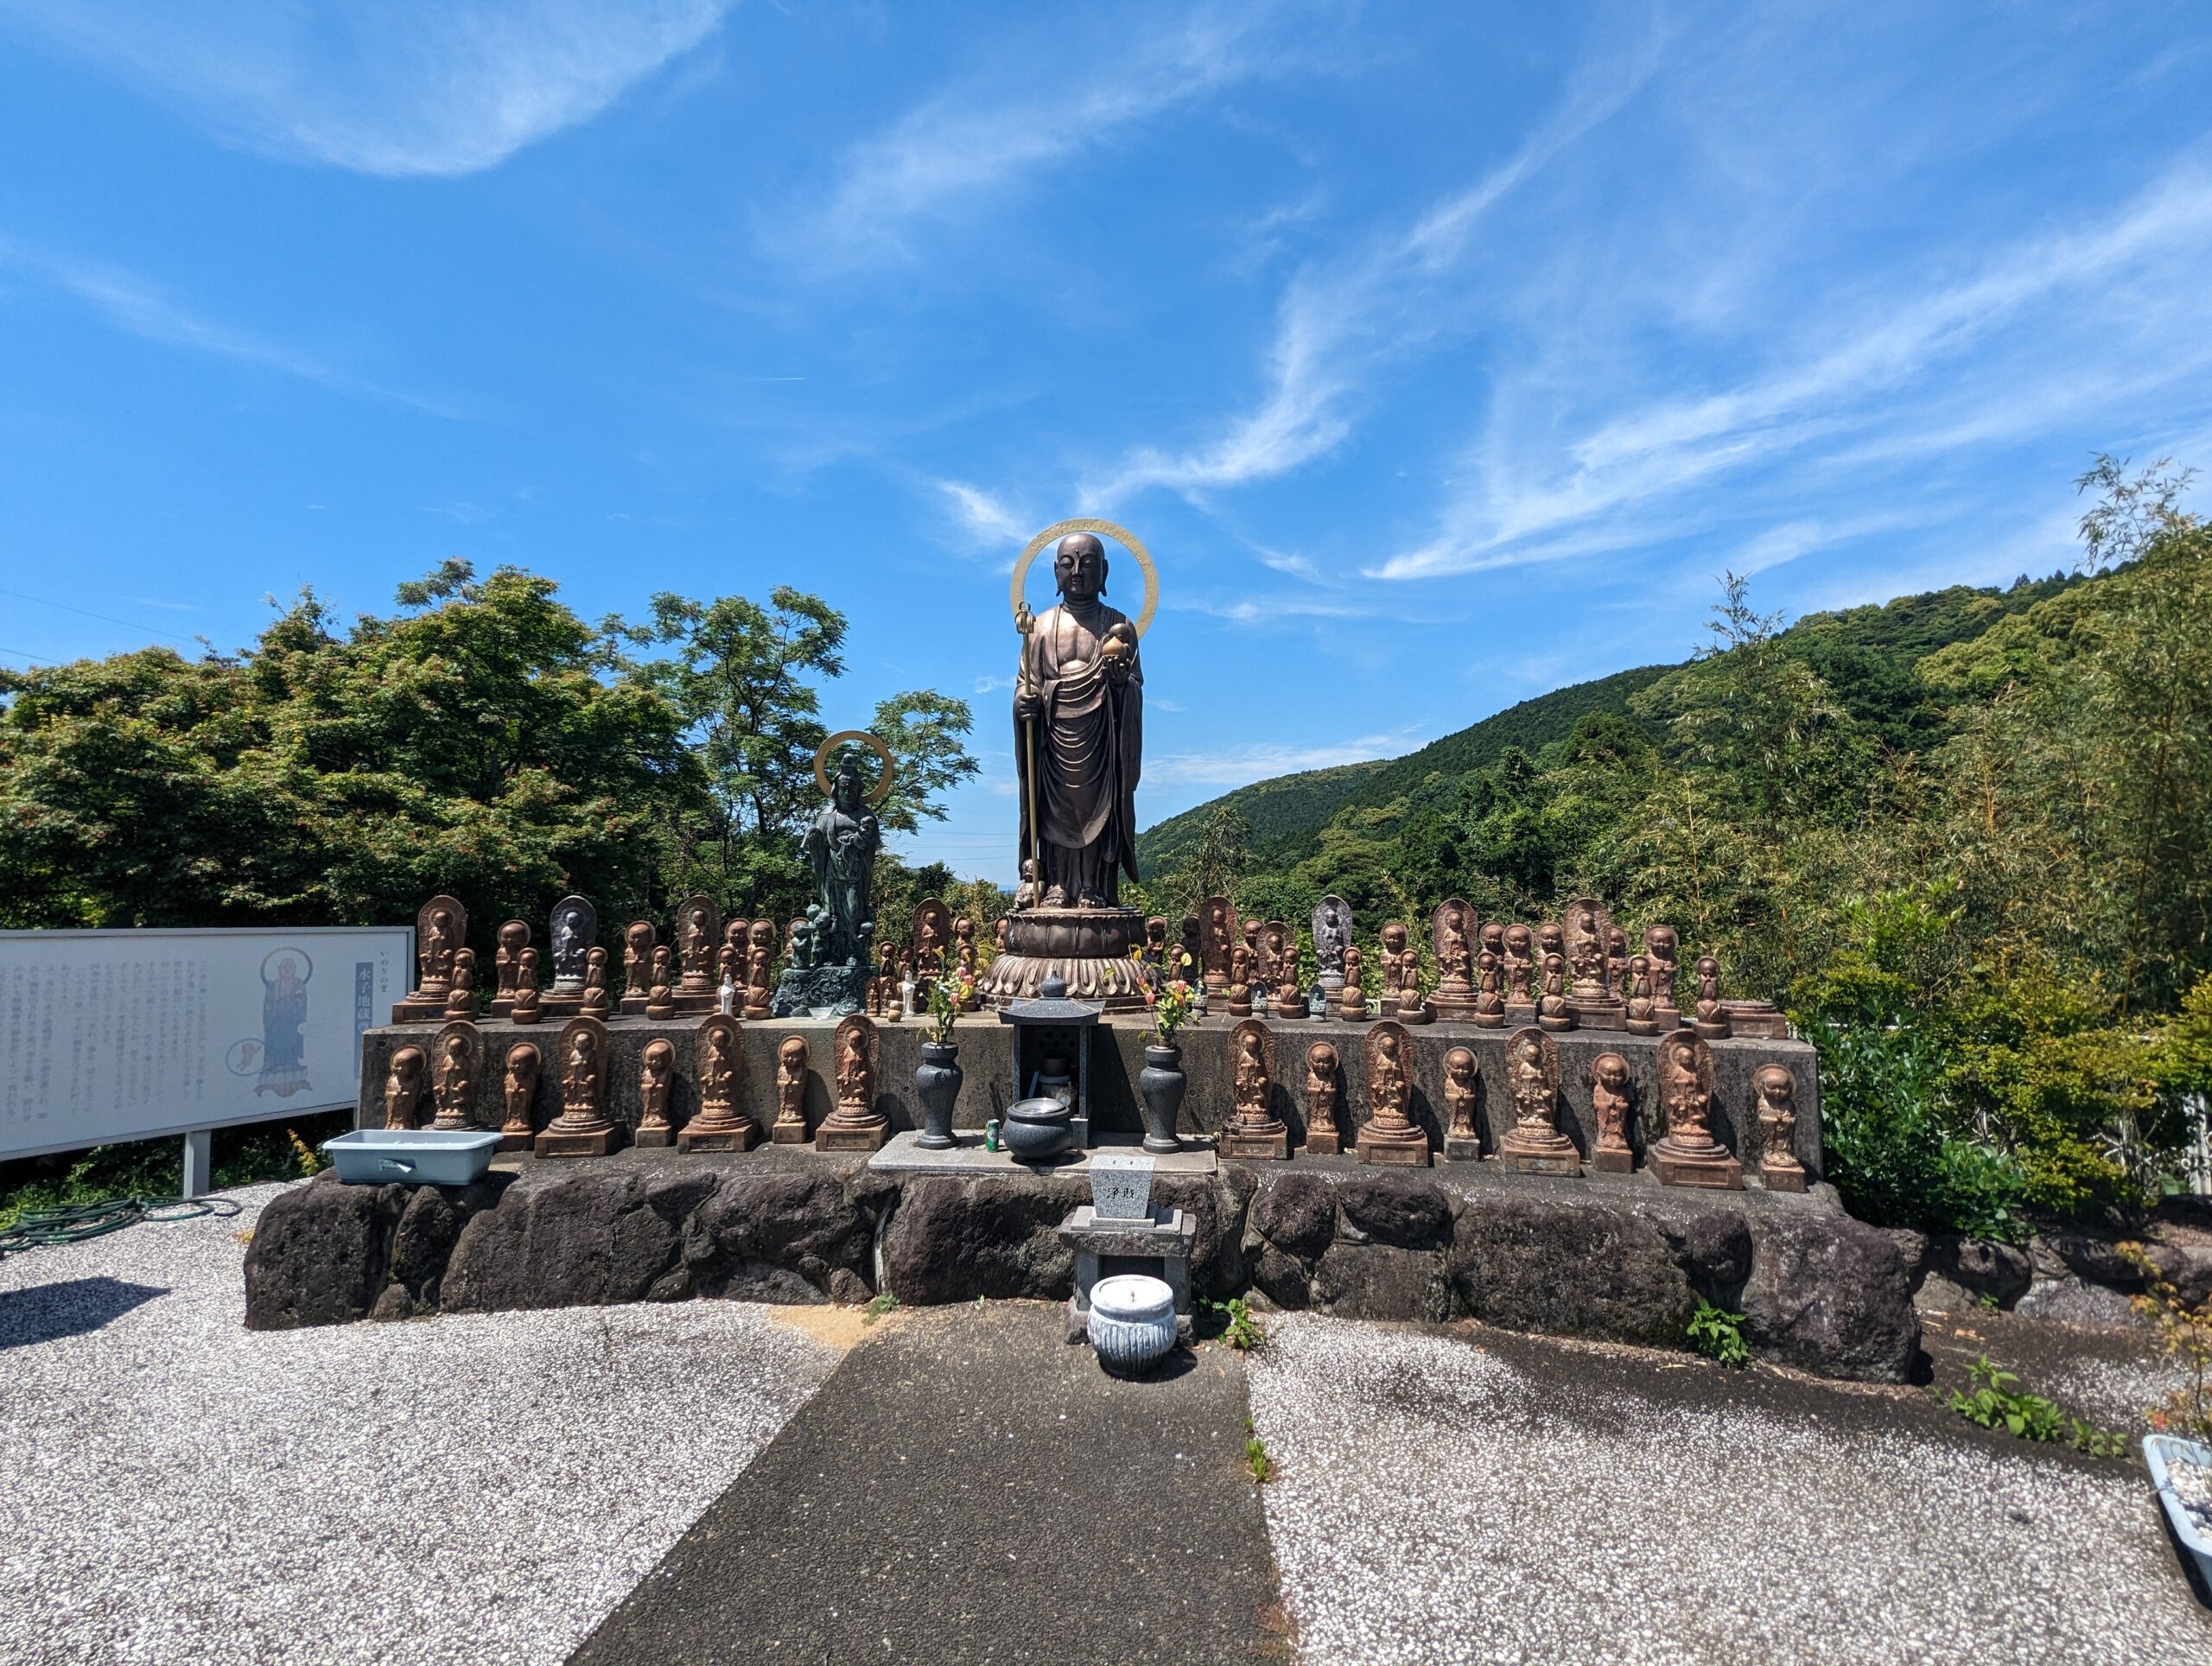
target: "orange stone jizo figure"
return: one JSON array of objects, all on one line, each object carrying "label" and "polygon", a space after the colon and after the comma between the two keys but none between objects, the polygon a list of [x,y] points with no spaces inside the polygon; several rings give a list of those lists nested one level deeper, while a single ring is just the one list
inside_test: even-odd
[{"label": "orange stone jizo figure", "polygon": [[463,1020],[449,1023],[440,1031],[433,1045],[431,1085],[435,1110],[432,1128],[455,1131],[471,1126],[470,1106],[481,1049],[480,1036],[474,1023]]},{"label": "orange stone jizo figure", "polygon": [[475,957],[473,951],[464,947],[457,951],[454,957],[452,979],[444,1011],[448,1019],[473,1019],[475,1014],[474,985]]},{"label": "orange stone jizo figure", "polygon": [[1448,1160],[1477,1160],[1481,1155],[1479,1135],[1475,1118],[1478,1092],[1477,1060],[1471,1050],[1462,1046],[1451,1048],[1446,1054],[1444,1093],[1446,1117],[1445,1154]]},{"label": "orange stone jizo figure", "polygon": [[518,954],[515,970],[516,981],[507,1015],[517,1024],[535,1024],[540,1020],[542,992],[538,983],[538,951],[535,947],[525,946]]},{"label": "orange stone jizo figure", "polygon": [[639,1147],[665,1147],[674,1142],[675,1132],[670,1116],[670,1100],[675,1071],[676,1056],[674,1046],[664,1037],[657,1037],[646,1046],[641,1059],[639,1079],[640,1116],[633,1135],[633,1142]]},{"label": "orange stone jizo figure", "polygon": [[454,960],[467,938],[467,912],[457,899],[442,894],[432,898],[417,914],[417,988],[392,1008],[393,1023],[435,1020],[442,1017],[452,983]]},{"label": "orange stone jizo figure", "polygon": [[682,1151],[743,1151],[750,1149],[760,1135],[753,1118],[740,1110],[738,1099],[741,1053],[741,1029],[734,1016],[715,1013],[702,1021],[695,1035],[693,1074],[698,1107],[676,1140]]},{"label": "orange stone jizo figure", "polygon": [[1794,1103],[1796,1081],[1789,1069],[1778,1064],[1762,1066],[1752,1078],[1762,1141],[1761,1179],[1768,1190],[1802,1193],[1807,1188],[1808,1176],[1795,1152],[1796,1117]]},{"label": "orange stone jizo figure", "polygon": [[408,1045],[395,1050],[390,1059],[385,1090],[385,1129],[410,1130],[417,1126],[417,1109],[424,1090],[426,1059],[422,1048]]},{"label": "orange stone jizo figure", "polygon": [[1529,1173],[1580,1175],[1580,1155],[1573,1141],[1559,1131],[1556,1122],[1559,1083],[1557,1046],[1543,1030],[1524,1027],[1506,1038],[1506,1076],[1513,1122],[1499,1141],[1499,1157],[1507,1166]]},{"label": "orange stone jizo figure", "polygon": [[1427,1133],[1410,1120],[1413,1051],[1412,1038],[1398,1021],[1385,1020],[1370,1026],[1366,1037],[1367,1080],[1370,1116],[1358,1133],[1357,1151],[1362,1161],[1427,1167],[1431,1157]]},{"label": "orange stone jizo figure", "polygon": [[1253,1017],[1238,1022],[1230,1038],[1233,1116],[1221,1135],[1220,1150],[1222,1156],[1257,1160],[1287,1160],[1289,1155],[1287,1128],[1272,1111],[1273,1039],[1263,1021]]},{"label": "orange stone jizo figure", "polygon": [[875,1023],[864,1014],[852,1014],[839,1021],[832,1041],[835,1082],[835,1107],[815,1134],[817,1150],[872,1151],[880,1148],[889,1136],[888,1118],[874,1109],[880,1040]]},{"label": "orange stone jizo figure", "polygon": [[1335,1046],[1325,1041],[1313,1043],[1306,1052],[1306,1128],[1305,1148],[1312,1155],[1338,1155],[1341,1146],[1337,1115],[1339,1095],[1338,1078],[1341,1060]]},{"label": "orange stone jizo figure", "polygon": [[1634,1168],[1634,1154],[1626,1136],[1631,1073],[1628,1060],[1618,1052],[1608,1052],[1599,1054],[1590,1065],[1589,1075],[1592,1107],[1599,1129],[1597,1143],[1591,1155],[1592,1167],[1599,1172],[1628,1173]]},{"label": "orange stone jizo figure", "polygon": [[1658,1048],[1661,1094],[1666,1121],[1666,1134],[1647,1148],[1647,1163],[1662,1184],[1694,1186],[1719,1189],[1741,1189],[1741,1166],[1714,1139],[1711,1130],[1713,1076],[1710,1051],[1705,1040],[1693,1033],[1678,1029],[1662,1039]]},{"label": "orange stone jizo figure", "polygon": [[537,1045],[523,1041],[510,1047],[505,1057],[503,1091],[505,1118],[500,1129],[499,1151],[528,1150],[536,1133],[531,1112],[541,1069],[541,1056]]},{"label": "orange stone jizo figure", "polygon": [[779,1044],[776,1078],[779,1110],[771,1134],[774,1143],[805,1143],[810,1136],[804,1101],[810,1067],[810,1052],[804,1038],[790,1034]]},{"label": "orange stone jizo figure", "polygon": [[615,1144],[615,1129],[604,1108],[611,1046],[606,1025],[597,1019],[579,1015],[563,1027],[556,1047],[562,1110],[557,1116],[537,1137],[533,1148],[539,1158],[607,1154]]}]

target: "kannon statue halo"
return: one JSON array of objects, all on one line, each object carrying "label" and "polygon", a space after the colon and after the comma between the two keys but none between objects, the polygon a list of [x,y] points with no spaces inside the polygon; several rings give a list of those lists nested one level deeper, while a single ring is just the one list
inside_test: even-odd
[{"label": "kannon statue halo", "polygon": [[[1127,529],[1101,519],[1058,522],[1033,538],[1015,564],[1013,583],[1014,624],[1022,639],[1013,712],[1020,813],[1019,846],[1023,886],[1007,925],[1006,947],[986,973],[982,992],[999,1004],[1035,995],[1048,975],[1062,976],[1071,996],[1118,1011],[1142,1007],[1142,973],[1135,955],[1143,940],[1143,916],[1119,901],[1122,879],[1137,879],[1135,793],[1141,775],[1143,681],[1139,645],[1158,607],[1158,578],[1148,552]],[[1105,601],[1109,563],[1102,535],[1122,545],[1137,563],[1145,580],[1145,604],[1135,620]],[[1060,601],[1040,614],[1030,611],[1023,588],[1033,557],[1057,537],[1052,571]]]}]

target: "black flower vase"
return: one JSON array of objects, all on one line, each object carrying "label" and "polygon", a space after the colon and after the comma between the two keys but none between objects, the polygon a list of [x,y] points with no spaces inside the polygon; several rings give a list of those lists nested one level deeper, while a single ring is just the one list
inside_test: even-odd
[{"label": "black flower vase", "polygon": [[921,1129],[915,1143],[920,1148],[935,1150],[951,1149],[957,1144],[952,1131],[954,1108],[965,1076],[957,1059],[957,1043],[925,1040],[919,1044],[923,1062],[915,1071],[915,1086],[921,1110]]},{"label": "black flower vase", "polygon": [[1180,1048],[1173,1046],[1146,1046],[1144,1067],[1140,1073],[1139,1084],[1146,1130],[1141,1147],[1147,1152],[1163,1154],[1181,1149],[1176,1131],[1179,1107],[1186,1088],[1186,1078],[1180,1066]]}]

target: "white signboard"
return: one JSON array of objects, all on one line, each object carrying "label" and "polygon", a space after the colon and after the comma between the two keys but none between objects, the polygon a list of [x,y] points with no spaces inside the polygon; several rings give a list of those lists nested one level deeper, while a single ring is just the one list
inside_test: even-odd
[{"label": "white signboard", "polygon": [[412,981],[413,928],[340,928],[0,932],[0,1157],[22,1156],[354,1105],[363,1030],[384,1023]]}]

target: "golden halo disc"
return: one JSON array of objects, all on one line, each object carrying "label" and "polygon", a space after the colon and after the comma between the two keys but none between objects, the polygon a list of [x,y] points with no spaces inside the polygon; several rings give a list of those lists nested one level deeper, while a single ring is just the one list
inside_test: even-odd
[{"label": "golden halo disc", "polygon": [[1048,544],[1071,533],[1086,532],[1109,537],[1122,545],[1136,559],[1145,579],[1145,601],[1134,625],[1140,638],[1148,630],[1157,607],[1159,588],[1155,567],[1145,546],[1124,527],[1103,519],[1084,518],[1058,522],[1037,534],[1024,549],[1014,567],[1011,586],[1012,608],[1018,620],[1024,609],[1026,576],[1034,557]]},{"label": "golden halo disc", "polygon": [[828,737],[817,750],[814,763],[815,777],[826,798],[835,795],[826,771],[826,761],[836,749],[847,742],[858,741],[868,747],[881,761],[878,784],[865,798],[871,808],[878,805],[887,794],[893,780],[893,764],[888,747],[880,738],[865,730],[841,731]]}]

